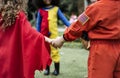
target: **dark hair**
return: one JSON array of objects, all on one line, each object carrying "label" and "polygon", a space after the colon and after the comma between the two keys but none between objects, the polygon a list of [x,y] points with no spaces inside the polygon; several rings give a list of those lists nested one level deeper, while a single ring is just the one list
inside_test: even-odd
[{"label": "dark hair", "polygon": [[7,27],[12,25],[12,23],[13,25],[18,15],[20,10],[24,10],[22,9],[25,8],[24,4],[25,4],[24,0],[2,0],[2,4],[1,2],[2,7],[0,9],[1,19],[0,17],[0,22],[2,22],[2,28],[5,29]]},{"label": "dark hair", "polygon": [[[39,8],[45,7],[46,6],[44,2],[42,1],[44,0],[32,0],[33,5],[38,9]],[[59,4],[60,0],[52,0],[51,3],[51,5],[59,6]]]}]

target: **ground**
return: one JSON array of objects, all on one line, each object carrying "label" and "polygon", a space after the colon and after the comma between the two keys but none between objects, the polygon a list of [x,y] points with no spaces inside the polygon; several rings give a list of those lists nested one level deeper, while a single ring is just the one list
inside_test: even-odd
[{"label": "ground", "polygon": [[[87,65],[88,51],[84,49],[80,48],[76,48],[72,47],[74,48],[68,47],[62,47],[60,50],[61,59],[60,66],[60,75],[58,76],[54,76],[51,74],[48,76],[44,76],[42,71],[41,73],[37,70],[35,74],[35,78],[85,78],[85,77],[87,74]],[[52,73],[54,69],[53,65],[54,66],[52,63],[50,72]]]}]

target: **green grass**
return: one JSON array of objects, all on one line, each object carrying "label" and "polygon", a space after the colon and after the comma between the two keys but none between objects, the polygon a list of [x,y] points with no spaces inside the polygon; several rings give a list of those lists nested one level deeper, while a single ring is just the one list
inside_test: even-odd
[{"label": "green grass", "polygon": [[[56,76],[51,75],[51,74],[48,76],[44,76],[42,71],[41,73],[38,71],[36,71],[35,76],[35,78],[85,78],[83,77],[87,75],[87,65],[88,51],[87,51],[83,49],[77,48],[68,47],[64,47],[60,49],[61,60],[60,65],[60,75]],[[50,72],[52,73],[54,69],[53,65],[54,66],[52,63]]]}]

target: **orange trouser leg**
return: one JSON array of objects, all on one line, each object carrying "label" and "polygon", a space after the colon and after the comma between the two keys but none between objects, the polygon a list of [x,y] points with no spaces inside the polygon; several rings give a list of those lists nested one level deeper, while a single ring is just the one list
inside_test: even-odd
[{"label": "orange trouser leg", "polygon": [[120,40],[119,42],[115,41],[109,41],[111,42],[107,41],[102,41],[104,42],[100,41],[91,41],[90,56],[89,54],[88,65],[88,78],[120,78]]},{"label": "orange trouser leg", "polygon": [[114,73],[114,78],[120,78],[120,54],[117,62],[116,65],[116,67]]}]

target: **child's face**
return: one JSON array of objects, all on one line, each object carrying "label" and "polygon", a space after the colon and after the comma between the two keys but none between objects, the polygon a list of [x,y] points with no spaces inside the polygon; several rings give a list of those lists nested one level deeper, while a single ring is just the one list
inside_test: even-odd
[{"label": "child's face", "polygon": [[43,0],[43,1],[46,5],[50,5],[52,0]]}]

